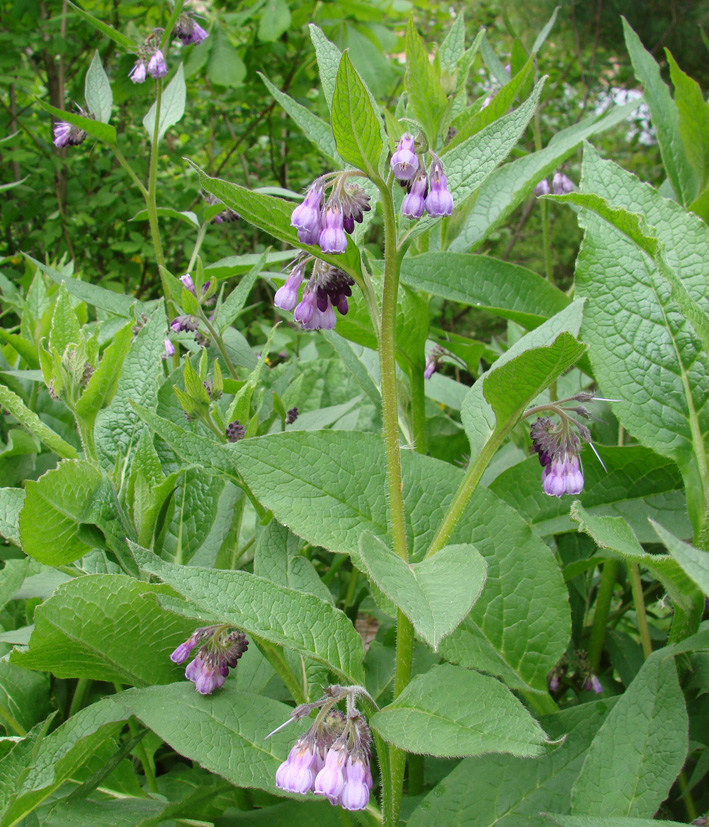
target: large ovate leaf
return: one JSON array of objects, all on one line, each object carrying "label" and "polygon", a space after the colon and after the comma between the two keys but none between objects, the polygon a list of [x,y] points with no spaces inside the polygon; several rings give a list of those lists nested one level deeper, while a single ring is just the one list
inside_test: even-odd
[{"label": "large ovate leaf", "polygon": [[[179,122],[184,114],[186,99],[186,89],[183,66],[181,63],[174,76],[163,90],[161,100],[157,139],[161,141],[169,128]],[[156,104],[154,103],[143,118],[143,124],[151,140],[154,139],[156,112]]]},{"label": "large ovate leaf", "polygon": [[14,650],[10,662],[29,669],[43,670],[64,678],[87,678],[139,686],[160,683],[170,683],[180,678],[184,670],[170,661],[169,654],[194,631],[194,623],[162,609],[154,598],[156,594],[170,592],[165,586],[151,585],[119,574],[80,577],[63,584],[36,611],[34,628],[27,648]]},{"label": "large ovate leaf", "polygon": [[401,277],[404,284],[446,299],[484,310],[489,310],[502,317],[510,319],[528,328],[534,328],[569,305],[569,298],[548,281],[532,271],[514,264],[487,256],[473,256],[465,254],[442,252],[431,252],[405,259],[402,263]]},{"label": "large ovate leaf", "polygon": [[594,739],[572,791],[573,812],[582,815],[652,817],[665,799],[686,758],[688,746],[688,717],[673,658],[661,651],[651,656],[613,709]]},{"label": "large ovate leaf", "polygon": [[530,403],[558,377],[578,360],[584,351],[584,346],[577,340],[582,320],[583,302],[574,303],[519,340],[495,362],[491,368],[475,383],[464,400],[460,415],[471,445],[471,455],[474,459],[493,438],[498,439],[513,426]]},{"label": "large ovate leaf", "polygon": [[364,532],[361,537],[358,554],[355,559],[376,584],[411,620],[418,635],[436,650],[441,640],[452,632],[469,612],[482,590],[485,580],[486,562],[471,544],[445,546],[436,556],[410,565],[396,555],[394,551],[370,532]]},{"label": "large ovate leaf", "polygon": [[686,543],[673,535],[662,526],[655,522],[651,521],[653,527],[659,538],[665,545],[673,558],[694,584],[703,591],[705,595],[709,596],[709,554]]},{"label": "large ovate leaf", "polygon": [[416,676],[396,699],[371,719],[371,726],[386,740],[409,752],[446,757],[463,757],[491,752],[530,757],[544,755],[549,743],[540,725],[505,686],[493,678],[449,664],[434,667],[425,674]]},{"label": "large ovate leaf", "polygon": [[95,51],[94,55],[85,79],[85,94],[87,106],[96,119],[102,123],[107,124],[110,119],[112,103],[112,93],[110,83],[101,63],[99,52]]},{"label": "large ovate leaf", "polygon": [[560,748],[533,759],[516,757],[508,754],[489,754],[465,759],[435,786],[413,813],[408,823],[412,827],[437,827],[445,824],[460,827],[548,827],[549,823],[542,814],[545,809],[561,813],[569,811],[571,787],[580,770],[589,746],[610,708],[609,702],[599,701],[568,709],[542,719],[543,729],[554,739],[565,738]]},{"label": "large ovate leaf", "polygon": [[72,562],[91,550],[92,546],[88,545],[79,538],[79,529],[87,504],[102,479],[99,471],[90,463],[79,460],[66,460],[36,481],[28,481],[26,485],[26,496],[19,520],[20,540],[25,553],[41,562],[56,566]]},{"label": "large ovate leaf", "polygon": [[[658,821],[654,819],[644,818],[606,817],[601,815],[593,816],[580,816],[547,814],[548,823],[556,824],[560,827],[657,827]],[[682,827],[679,822],[661,819],[662,827]]]},{"label": "large ovate leaf", "polygon": [[276,644],[285,646],[328,666],[349,680],[361,682],[363,651],[361,641],[347,617],[328,602],[312,595],[298,592],[244,571],[227,571],[193,567],[183,567],[167,563],[134,545],[135,558],[142,569],[157,576],[175,590],[187,603],[184,612],[196,616],[206,615],[214,622],[231,623],[244,631]]}]

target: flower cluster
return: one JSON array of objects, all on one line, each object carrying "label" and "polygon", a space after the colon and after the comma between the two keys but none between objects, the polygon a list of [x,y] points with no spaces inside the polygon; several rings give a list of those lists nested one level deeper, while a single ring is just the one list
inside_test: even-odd
[{"label": "flower cluster", "polygon": [[580,467],[578,453],[580,449],[580,441],[577,435],[571,432],[566,419],[562,419],[560,424],[556,425],[550,417],[538,417],[535,423],[531,426],[530,435],[535,450],[543,467],[542,482],[545,493],[551,496],[560,497],[565,494],[577,495],[582,491],[584,484],[583,472]]},{"label": "flower cluster", "polygon": [[[335,307],[342,316],[347,314],[349,308],[348,299],[352,294],[353,279],[341,270],[327,263],[301,253],[293,263],[291,271],[283,286],[274,295],[274,304],[281,309],[294,312],[294,318],[305,330],[334,329],[336,322]],[[303,290],[302,299],[298,302],[298,291],[305,277],[307,265],[314,261],[311,274]]]},{"label": "flower cluster", "polygon": [[225,433],[228,442],[232,443],[239,441],[245,437],[245,427],[237,420],[235,420],[227,426]]},{"label": "flower cluster", "polygon": [[[351,173],[344,172],[322,176],[313,181],[307,191],[304,199],[293,211],[291,217],[291,225],[297,229],[298,238],[301,243],[320,246],[323,253],[339,254],[345,252],[347,245],[346,234],[353,233],[355,222],[362,223],[363,214],[371,209],[369,195],[358,185],[347,182]],[[331,186],[330,196],[324,201],[325,190]]]},{"label": "flower cluster", "polygon": [[[53,133],[54,137],[53,142],[56,147],[61,148],[69,146],[76,146],[82,143],[86,139],[87,135],[86,131],[65,121],[55,122]],[[82,116],[88,116],[83,111]]]},{"label": "flower cluster", "polygon": [[440,369],[441,361],[445,352],[442,347],[436,344],[429,354],[426,360],[424,371],[424,379],[428,380]]},{"label": "flower cluster", "polygon": [[547,682],[550,693],[557,693],[564,679],[567,685],[580,685],[584,691],[600,694],[603,692],[603,687],[597,675],[592,671],[587,654],[584,650],[575,650],[572,654],[566,653],[547,676]]},{"label": "flower cluster", "polygon": [[170,656],[171,660],[178,665],[189,659],[194,648],[199,645],[201,646],[195,658],[186,666],[185,677],[194,683],[196,691],[202,694],[209,694],[223,685],[229,673],[229,668],[235,668],[240,657],[247,651],[248,641],[243,633],[226,625],[219,625],[199,628],[183,643],[178,646]]},{"label": "flower cluster", "polygon": [[204,41],[208,36],[208,32],[203,28],[191,17],[187,14],[181,13],[174,27],[172,35],[182,41],[183,45],[198,44]]},{"label": "flower cluster", "polygon": [[454,205],[452,196],[447,187],[447,180],[441,160],[430,151],[431,161],[428,175],[426,171],[424,158],[416,155],[414,136],[406,132],[399,141],[390,161],[391,168],[394,175],[406,189],[407,193],[402,202],[402,214],[413,220],[420,219],[425,210],[430,216],[450,216]]},{"label": "flower cluster", "polygon": [[168,71],[164,55],[160,48],[160,40],[163,33],[163,29],[155,28],[137,50],[137,59],[129,74],[130,80],[134,83],[142,84],[148,75],[156,79],[166,76]]},{"label": "flower cluster", "polygon": [[557,195],[572,193],[575,189],[575,185],[566,175],[560,172],[556,172],[553,177],[551,186],[546,178],[541,181],[533,188],[533,194],[538,197],[542,195],[552,194]]},{"label": "flower cluster", "polygon": [[[330,803],[351,811],[366,809],[373,783],[370,766],[371,750],[371,735],[364,719],[354,706],[355,695],[364,692],[360,687],[343,687],[335,685],[328,688],[322,698],[315,702],[297,707],[288,722],[303,717],[316,708],[321,708],[315,721],[308,731],[296,741],[285,762],[281,764],[276,773],[276,786],[284,791],[299,794],[313,793],[327,797]],[[334,708],[336,702],[347,698],[347,715]]]}]

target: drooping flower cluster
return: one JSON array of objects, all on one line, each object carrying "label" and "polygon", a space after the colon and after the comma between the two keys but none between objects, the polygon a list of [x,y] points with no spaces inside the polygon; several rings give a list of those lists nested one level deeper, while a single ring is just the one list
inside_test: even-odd
[{"label": "drooping flower cluster", "polygon": [[187,14],[181,13],[175,26],[172,33],[174,37],[179,39],[185,45],[198,44],[204,41],[208,36],[208,32],[202,27],[191,17]]},{"label": "drooping flower cluster", "polygon": [[409,133],[405,133],[399,141],[390,161],[390,165],[394,175],[406,189],[407,193],[402,202],[402,214],[413,220],[420,219],[425,210],[431,216],[450,216],[454,205],[452,196],[447,187],[447,176],[445,175],[442,162],[433,152],[429,152],[431,159],[429,171],[426,172],[424,157],[417,156],[415,150],[415,138]]},{"label": "drooping flower cluster", "polygon": [[166,76],[168,72],[166,61],[163,53],[160,48],[160,41],[164,30],[156,27],[137,50],[137,59],[129,73],[129,78],[133,83],[142,84],[148,75],[156,79]]},{"label": "drooping flower cluster", "polygon": [[[285,791],[298,794],[312,793],[327,797],[330,803],[351,811],[366,809],[373,783],[370,766],[371,752],[371,735],[365,720],[355,706],[355,695],[365,693],[361,687],[343,687],[335,685],[327,688],[323,697],[314,703],[301,705],[294,710],[288,722],[304,717],[320,706],[320,712],[309,730],[296,741],[287,758],[279,767],[276,774],[276,786]],[[336,703],[344,699],[348,702],[346,715],[334,708]]]},{"label": "drooping flower cluster", "polygon": [[[336,322],[335,307],[342,316],[347,314],[349,308],[348,299],[352,294],[353,279],[341,270],[327,263],[301,253],[294,260],[290,274],[283,285],[274,295],[274,305],[286,311],[294,311],[294,319],[305,329],[311,330],[322,329],[334,329]],[[302,299],[298,302],[298,291],[305,277],[307,266],[313,261],[311,274],[303,290]]]},{"label": "drooping flower cluster", "polygon": [[547,677],[547,682],[550,693],[554,694],[558,692],[563,682],[567,686],[581,687],[584,691],[600,694],[604,691],[603,686],[597,675],[593,672],[585,650],[578,649],[569,653],[565,653]]},{"label": "drooping flower cluster", "polygon": [[[82,143],[86,139],[87,135],[86,131],[65,121],[55,122],[53,131],[54,137],[53,142],[56,147],[61,148],[69,146],[76,146]],[[83,111],[82,116],[88,116]]]},{"label": "drooping flower cluster", "polygon": [[183,643],[178,646],[169,657],[173,662],[179,664],[186,662],[190,657],[193,649],[197,646],[201,647],[193,661],[188,664],[185,671],[185,677],[194,683],[196,691],[202,694],[209,694],[223,685],[229,673],[229,668],[235,668],[240,657],[247,651],[248,641],[242,632],[227,625],[218,625],[199,628]]},{"label": "drooping flower cluster", "polygon": [[542,195],[554,194],[555,195],[567,194],[575,190],[575,184],[564,174],[557,171],[553,176],[551,188],[547,179],[543,179],[533,188],[533,194],[538,197]]},{"label": "drooping flower cluster", "polygon": [[[303,201],[293,211],[291,217],[291,225],[297,229],[298,238],[301,243],[319,246],[324,253],[340,254],[345,252],[347,245],[346,234],[353,233],[355,222],[362,223],[363,214],[371,209],[369,195],[358,185],[349,182],[350,172],[332,174],[319,177],[309,187]],[[331,192],[326,202],[324,198],[325,190],[331,186]]]},{"label": "drooping flower cluster", "polygon": [[549,417],[538,417],[531,427],[530,434],[534,449],[537,453],[543,469],[542,482],[545,493],[551,496],[561,497],[565,494],[576,495],[583,491],[584,477],[579,463],[580,439],[571,430],[565,416],[558,425]]},{"label": "drooping flower cluster", "polygon": [[424,371],[424,379],[428,380],[439,370],[444,352],[443,348],[436,344],[429,354],[426,360]]}]

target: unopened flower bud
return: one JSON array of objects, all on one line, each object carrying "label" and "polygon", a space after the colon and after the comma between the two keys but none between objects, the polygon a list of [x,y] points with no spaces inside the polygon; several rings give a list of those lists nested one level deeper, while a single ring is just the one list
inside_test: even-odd
[{"label": "unopened flower bud", "polygon": [[190,274],[181,275],[179,279],[185,288],[191,293],[197,297],[197,294],[195,286],[192,278]]},{"label": "unopened flower bud", "polygon": [[239,441],[245,437],[245,427],[237,420],[235,420],[229,424],[226,429],[226,439],[231,443]]}]

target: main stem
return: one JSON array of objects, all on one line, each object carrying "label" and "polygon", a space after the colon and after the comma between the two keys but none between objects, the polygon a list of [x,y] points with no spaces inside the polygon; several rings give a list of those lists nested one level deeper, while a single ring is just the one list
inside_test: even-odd
[{"label": "main stem", "polygon": [[[384,219],[385,241],[384,276],[381,325],[379,345],[383,427],[392,540],[394,552],[408,563],[403,492],[403,485],[398,424],[398,405],[396,377],[396,314],[399,273],[394,206],[390,188],[380,181],[379,186]],[[383,792],[383,827],[396,827],[400,810],[407,753],[390,744],[389,751],[389,778],[385,780]],[[399,610],[397,618],[396,656],[394,697],[398,696],[410,682],[413,645],[413,627],[407,617]]]},{"label": "main stem", "polygon": [[146,200],[146,205],[151,233],[157,264],[161,267],[165,267],[165,261],[160,237],[157,212],[156,196],[157,186],[157,171],[159,148],[159,129],[161,109],[162,81],[158,79],[157,84],[156,107],[150,160],[148,190]]}]

